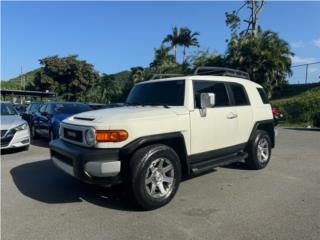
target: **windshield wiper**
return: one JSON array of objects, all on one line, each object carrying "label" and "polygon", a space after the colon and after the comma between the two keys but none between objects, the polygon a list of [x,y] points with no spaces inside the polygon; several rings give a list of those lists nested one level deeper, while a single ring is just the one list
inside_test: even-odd
[{"label": "windshield wiper", "polygon": [[148,103],[144,105],[155,106],[162,106],[166,108],[170,108],[169,105],[161,103]]}]

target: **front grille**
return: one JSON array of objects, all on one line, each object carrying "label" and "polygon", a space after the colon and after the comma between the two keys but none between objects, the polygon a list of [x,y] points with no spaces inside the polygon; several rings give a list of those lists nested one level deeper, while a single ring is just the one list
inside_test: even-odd
[{"label": "front grille", "polygon": [[65,128],[63,128],[63,136],[66,140],[67,139],[74,141],[79,142],[81,143],[83,140],[82,131],[78,130],[71,129]]},{"label": "front grille", "polygon": [[13,137],[13,135],[7,137],[1,138],[1,147],[5,147],[8,146],[11,141]]},{"label": "front grille", "polygon": [[7,130],[1,130],[1,138],[6,134]]},{"label": "front grille", "polygon": [[62,154],[61,154],[58,152],[52,150],[51,153],[52,157],[54,157],[63,162],[67,164],[72,166],[73,164],[73,163],[72,159]]}]

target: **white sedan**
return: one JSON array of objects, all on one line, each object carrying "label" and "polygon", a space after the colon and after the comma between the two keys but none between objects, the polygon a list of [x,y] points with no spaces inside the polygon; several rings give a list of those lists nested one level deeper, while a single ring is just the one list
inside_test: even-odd
[{"label": "white sedan", "polygon": [[30,142],[30,132],[29,127],[26,121],[21,118],[17,112],[13,107],[11,103],[5,102],[1,102],[1,120],[0,124],[1,134],[1,144],[0,149],[17,148],[23,148],[28,149]]}]

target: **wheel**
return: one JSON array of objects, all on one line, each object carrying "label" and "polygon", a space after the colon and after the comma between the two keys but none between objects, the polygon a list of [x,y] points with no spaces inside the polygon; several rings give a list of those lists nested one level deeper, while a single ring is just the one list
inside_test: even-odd
[{"label": "wheel", "polygon": [[39,137],[35,129],[34,125],[32,125],[31,128],[31,135],[32,139],[38,139]]},{"label": "wheel", "polygon": [[258,170],[258,169],[262,169],[266,167],[270,160],[271,154],[271,141],[269,136],[266,131],[261,130],[257,130],[255,133],[252,143],[251,141],[248,148],[248,158],[246,159],[246,163],[250,168]]},{"label": "wheel", "polygon": [[148,210],[155,209],[165,205],[171,201],[177,192],[180,183],[181,175],[181,167],[179,158],[174,150],[166,145],[156,144],[139,149],[132,157],[128,167],[128,189],[133,200],[141,209]]}]

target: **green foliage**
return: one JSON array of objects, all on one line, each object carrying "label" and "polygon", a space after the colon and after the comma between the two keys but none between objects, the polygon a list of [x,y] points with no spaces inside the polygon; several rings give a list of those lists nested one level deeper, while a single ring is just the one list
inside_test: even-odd
[{"label": "green foliage", "polygon": [[216,66],[225,67],[227,63],[226,64],[225,56],[218,54],[214,52],[210,52],[207,48],[206,50],[201,50],[190,56],[189,59],[191,65],[193,69],[203,66]]},{"label": "green foliage", "polygon": [[312,89],[305,92],[294,97],[280,100],[276,100],[272,101],[272,105],[277,108],[285,114],[286,120],[290,123],[300,123],[311,122],[313,117],[316,112],[320,112],[320,87],[316,87]]},{"label": "green foliage", "polygon": [[174,60],[176,63],[177,59],[177,47],[179,46],[183,46],[183,63],[187,62],[186,61],[186,48],[188,48],[191,46],[195,46],[200,47],[197,37],[201,34],[197,32],[192,32],[189,28],[185,27],[181,28],[177,28],[175,25],[172,29],[172,33],[167,35],[162,42],[163,43],[168,43],[170,44],[170,48],[174,50]]},{"label": "green foliage", "polygon": [[99,76],[95,70],[94,71],[93,65],[89,64],[85,61],[78,60],[76,55],[70,55],[70,56],[59,58],[61,57],[55,56],[47,57],[40,60],[40,64],[44,67],[36,74],[34,85],[37,90],[51,90],[55,92],[64,99],[67,100],[73,101],[77,99],[86,99],[87,90],[91,88],[99,78]]},{"label": "green foliage", "polygon": [[226,54],[226,59],[227,65],[231,66],[231,67],[245,71],[249,73],[251,80],[260,84],[261,84],[272,94],[273,90],[286,83],[286,77],[291,74],[291,57],[293,54],[290,50],[289,44],[287,42],[280,38],[278,34],[270,31],[263,31],[259,30],[256,37],[247,34],[233,35],[228,45],[228,48]]},{"label": "green foliage", "polygon": [[95,84],[89,91],[88,95],[86,99],[87,100],[91,102],[102,103],[111,103],[113,99],[117,98],[122,92],[120,81],[117,81],[113,75],[110,75],[104,74],[99,80],[95,82]]},{"label": "green foliage", "polygon": [[174,65],[175,65],[175,58],[174,56],[170,54],[170,47],[161,46],[159,49],[155,49],[154,52],[154,59],[150,64],[150,69],[155,73],[163,73],[165,72]]}]

